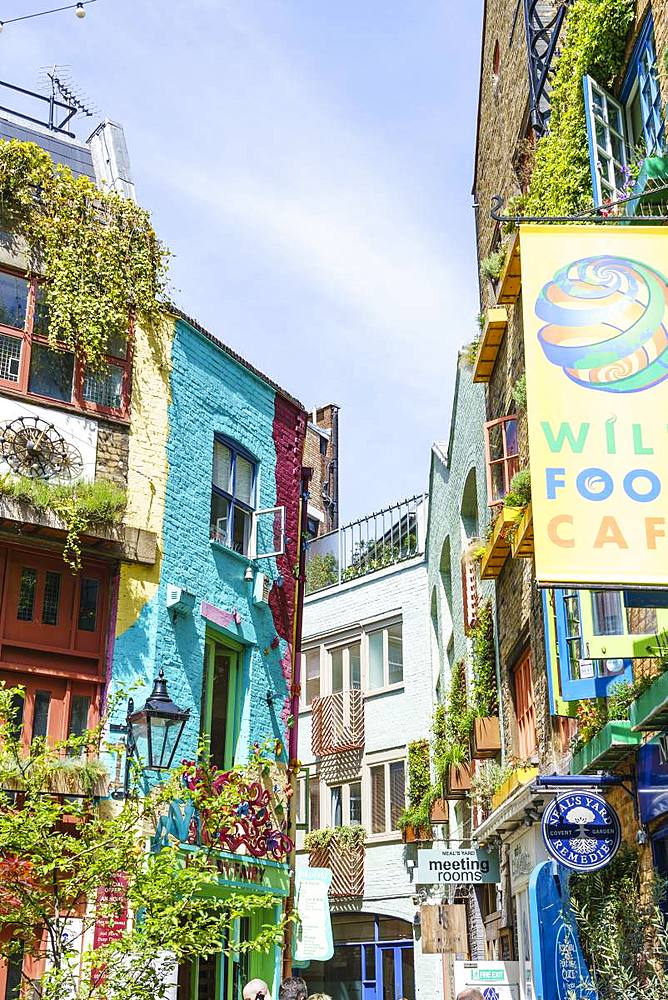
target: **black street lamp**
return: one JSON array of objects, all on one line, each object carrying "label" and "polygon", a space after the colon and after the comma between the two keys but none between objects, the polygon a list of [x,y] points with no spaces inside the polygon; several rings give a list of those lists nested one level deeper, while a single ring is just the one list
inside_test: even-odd
[{"label": "black street lamp", "polygon": [[132,698],[128,704],[127,726],[128,730],[128,753],[135,752],[145,770],[165,771],[170,769],[186,723],[191,711],[179,708],[169,697],[164,672],[161,667],[158,677],[154,681],[153,689],[142,708],[135,712]]}]

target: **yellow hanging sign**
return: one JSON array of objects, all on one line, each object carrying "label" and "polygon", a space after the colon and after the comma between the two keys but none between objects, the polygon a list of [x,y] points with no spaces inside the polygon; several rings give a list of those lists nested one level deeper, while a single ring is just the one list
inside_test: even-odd
[{"label": "yellow hanging sign", "polygon": [[537,581],[542,585],[635,586],[668,587],[668,229],[661,226],[523,226],[520,233],[531,482]]}]

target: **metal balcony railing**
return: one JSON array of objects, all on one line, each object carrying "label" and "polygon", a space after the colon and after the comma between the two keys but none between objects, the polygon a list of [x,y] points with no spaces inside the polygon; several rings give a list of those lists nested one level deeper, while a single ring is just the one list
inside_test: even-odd
[{"label": "metal balcony railing", "polygon": [[366,516],[310,541],[307,548],[306,589],[307,594],[356,579],[420,555],[424,550],[427,508],[427,494],[420,494]]},{"label": "metal balcony railing", "polygon": [[359,844],[351,846],[338,844],[335,839],[330,844],[312,849],[309,854],[309,867],[331,868],[332,874],[332,880],[329,890],[329,896],[334,898],[343,897],[360,897],[364,895],[364,870],[365,848],[363,844]]},{"label": "metal balcony railing", "polygon": [[364,747],[364,704],[361,690],[347,690],[314,699],[312,705],[312,734],[311,741],[313,754],[318,757],[350,751]]}]

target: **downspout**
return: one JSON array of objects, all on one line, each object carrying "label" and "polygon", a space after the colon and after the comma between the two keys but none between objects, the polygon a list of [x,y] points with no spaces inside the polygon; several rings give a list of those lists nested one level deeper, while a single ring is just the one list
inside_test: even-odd
[{"label": "downspout", "polygon": [[[297,578],[292,648],[293,652],[290,695],[292,723],[290,730],[288,744],[288,778],[290,789],[289,828],[288,835],[293,845],[289,857],[290,885],[285,910],[286,916],[290,916],[294,910],[295,892],[297,801],[297,782],[300,765],[298,758],[298,728],[301,686],[301,644],[306,573],[306,548],[308,489],[312,473],[312,469],[302,468],[298,523],[298,557]],[[289,922],[286,929],[283,959],[283,979],[292,974],[292,959],[294,932],[294,923]]]},{"label": "downspout", "polygon": [[333,455],[332,468],[333,494],[331,498],[332,502],[331,530],[337,528],[339,523],[339,461],[338,457],[339,451],[339,424],[338,407],[333,404],[332,423],[332,457]]}]

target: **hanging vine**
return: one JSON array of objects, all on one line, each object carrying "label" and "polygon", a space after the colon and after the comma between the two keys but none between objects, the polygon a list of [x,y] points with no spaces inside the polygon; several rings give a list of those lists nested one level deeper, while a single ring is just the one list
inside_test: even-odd
[{"label": "hanging vine", "polygon": [[134,319],[151,329],[159,322],[161,300],[165,297],[169,253],[156,236],[148,213],[134,202],[111,191],[101,191],[88,177],[74,176],[67,166],[54,165],[46,152],[32,143],[0,140],[0,226],[27,255],[30,273],[43,277],[42,300],[48,319],[48,337],[51,347],[72,351],[88,368],[101,369],[111,346],[124,343]]}]

